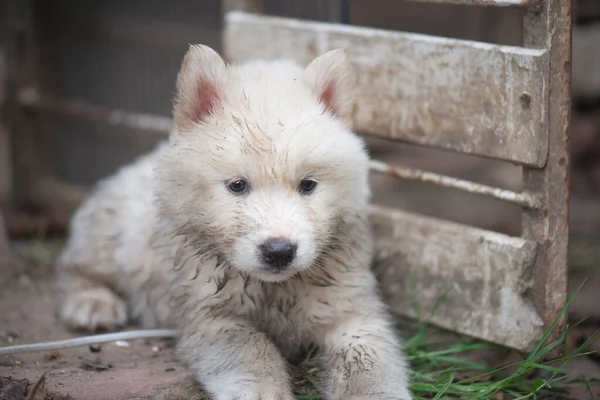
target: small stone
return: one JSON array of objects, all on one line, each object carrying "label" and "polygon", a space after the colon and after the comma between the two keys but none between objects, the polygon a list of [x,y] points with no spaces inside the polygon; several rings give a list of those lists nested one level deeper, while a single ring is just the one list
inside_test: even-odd
[{"label": "small stone", "polygon": [[44,354],[43,359],[45,361],[51,361],[56,359],[60,357],[60,353],[58,351],[54,350]]},{"label": "small stone", "polygon": [[158,346],[154,346],[151,348],[152,352],[157,353],[160,349]]},{"label": "small stone", "polygon": [[126,348],[130,347],[129,343],[126,341],[116,341],[115,344],[118,347]]},{"label": "small stone", "polygon": [[112,368],[113,366],[112,364],[108,364],[102,363],[100,359],[98,358],[95,360],[89,360],[85,359],[82,361],[81,368],[85,370],[98,372],[105,371]]},{"label": "small stone", "polygon": [[18,335],[17,334],[9,333],[6,335],[6,339],[9,344],[13,344],[18,337]]},{"label": "small stone", "polygon": [[98,353],[101,352],[102,348],[100,345],[96,344],[91,344],[93,345],[89,345],[89,348],[90,352],[94,353]]}]

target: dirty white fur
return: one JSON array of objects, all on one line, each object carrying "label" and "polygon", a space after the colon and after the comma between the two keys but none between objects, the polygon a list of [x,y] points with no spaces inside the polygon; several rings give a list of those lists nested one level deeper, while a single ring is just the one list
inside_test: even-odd
[{"label": "dirty white fur", "polygon": [[[204,46],[191,46],[177,79],[178,94],[174,110],[175,128],[169,142],[102,182],[73,218],[70,238],[59,260],[56,277],[60,317],[73,328],[89,330],[117,328],[134,319],[146,327],[171,326],[179,330],[178,356],[192,368],[200,383],[217,399],[293,400],[286,359],[295,360],[305,350],[314,350],[321,367],[320,387],[328,399],[412,399],[407,387],[407,365],[387,311],[378,294],[376,281],[371,271],[372,239],[367,217],[368,192],[368,159],[362,142],[348,127],[352,106],[353,74],[343,50],[335,50],[317,58],[306,69],[284,61],[226,65],[214,51]],[[272,237],[285,239],[297,245],[296,256],[287,267],[274,270],[264,263],[258,247]],[[240,194],[229,189],[229,182],[245,179],[248,189]],[[312,193],[302,192],[300,182],[307,179],[318,182]]]}]

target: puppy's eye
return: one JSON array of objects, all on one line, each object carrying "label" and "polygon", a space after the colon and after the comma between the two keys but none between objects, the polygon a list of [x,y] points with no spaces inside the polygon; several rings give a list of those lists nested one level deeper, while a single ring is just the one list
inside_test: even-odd
[{"label": "puppy's eye", "polygon": [[246,181],[242,180],[233,180],[227,184],[228,189],[235,194],[242,194],[247,191],[248,185]]},{"label": "puppy's eye", "polygon": [[300,193],[304,194],[308,194],[312,193],[315,189],[317,185],[317,181],[310,179],[305,179],[300,182],[299,189]]}]

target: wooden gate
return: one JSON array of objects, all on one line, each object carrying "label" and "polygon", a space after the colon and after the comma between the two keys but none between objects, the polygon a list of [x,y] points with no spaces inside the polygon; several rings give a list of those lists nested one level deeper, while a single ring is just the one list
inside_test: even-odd
[{"label": "wooden gate", "polygon": [[384,295],[395,312],[414,317],[413,296],[417,297],[424,310],[431,308],[439,297],[451,289],[430,321],[440,326],[523,351],[530,351],[566,303],[569,179],[568,131],[570,114],[571,24],[571,0],[420,0],[434,3],[455,3],[494,7],[513,6],[527,9],[524,24],[525,39],[522,48],[330,23],[306,21],[262,15],[261,1],[224,1],[225,22],[224,45],[225,57],[232,62],[256,58],[274,59],[284,57],[307,63],[316,56],[334,48],[345,47],[356,67],[360,91],[353,116],[354,128],[361,133],[409,143],[509,161],[523,167],[522,192],[514,192],[441,175],[372,161],[371,170],[404,179],[417,180],[494,198],[519,205],[522,209],[522,237],[515,237],[388,208],[373,206],[372,215],[378,240],[376,270],[381,280]]}]

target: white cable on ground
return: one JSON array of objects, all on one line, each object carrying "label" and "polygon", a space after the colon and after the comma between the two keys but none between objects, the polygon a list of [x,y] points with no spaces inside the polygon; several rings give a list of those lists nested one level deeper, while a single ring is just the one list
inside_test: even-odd
[{"label": "white cable on ground", "polygon": [[168,338],[173,338],[177,336],[177,331],[168,329],[149,329],[147,330],[139,330],[111,333],[94,335],[70,339],[48,342],[0,347],[0,356],[5,355],[9,355],[21,353],[56,350],[93,344],[144,338],[157,338],[161,337]]}]

